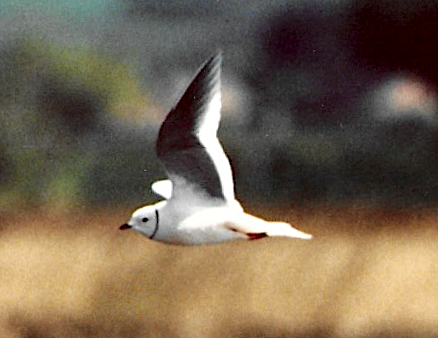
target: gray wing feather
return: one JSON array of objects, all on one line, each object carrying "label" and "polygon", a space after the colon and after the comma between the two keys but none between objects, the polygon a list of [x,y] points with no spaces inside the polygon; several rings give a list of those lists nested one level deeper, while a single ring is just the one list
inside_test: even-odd
[{"label": "gray wing feather", "polygon": [[[220,117],[221,69],[222,55],[218,53],[206,62],[189,86],[180,100],[167,116],[160,129],[157,142],[157,155],[164,165],[171,179],[175,177],[182,178],[189,183],[195,186],[204,193],[211,197],[227,200],[234,199],[232,172],[229,162],[217,138],[217,131]],[[177,182],[173,182],[178,190]]]}]

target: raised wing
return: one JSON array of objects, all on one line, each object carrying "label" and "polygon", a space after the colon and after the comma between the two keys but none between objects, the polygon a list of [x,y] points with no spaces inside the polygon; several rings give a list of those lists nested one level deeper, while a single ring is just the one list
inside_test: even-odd
[{"label": "raised wing", "polygon": [[234,200],[234,193],[232,173],[229,162],[217,138],[217,132],[220,120],[221,98],[221,70],[222,54],[218,53],[206,62],[189,86],[177,105],[170,112],[161,126],[157,142],[157,155],[164,165],[174,186],[173,191],[174,195],[183,194],[188,185],[200,193],[205,194],[209,197],[227,200]]}]

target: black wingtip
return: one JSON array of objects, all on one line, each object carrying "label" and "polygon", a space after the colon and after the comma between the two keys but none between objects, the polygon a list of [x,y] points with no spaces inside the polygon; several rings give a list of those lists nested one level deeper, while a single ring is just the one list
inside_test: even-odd
[{"label": "black wingtip", "polygon": [[217,50],[215,54],[214,54],[201,66],[192,82],[192,83],[201,78],[206,76],[206,74],[212,74],[211,76],[219,78],[215,81],[220,81],[220,75],[223,57],[222,51],[221,50]]},{"label": "black wingtip", "polygon": [[200,68],[181,98],[167,116],[160,129],[157,142],[157,156],[162,159],[169,150],[174,151],[183,147],[187,147],[187,142],[194,142],[196,145],[199,141],[196,135],[199,117],[205,114],[208,104],[213,96],[221,90],[221,77],[222,53],[219,49],[215,54],[210,57]]},{"label": "black wingtip", "polygon": [[198,81],[202,78],[207,76],[207,77],[211,76],[214,78],[219,78],[215,81],[219,80],[220,82],[220,75],[223,57],[223,53],[219,48],[210,58],[205,61],[203,65],[199,68],[193,80],[192,79],[192,83]]},{"label": "black wingtip", "polygon": [[221,64],[223,59],[223,53],[221,49],[217,49],[215,53],[211,56],[205,64],[211,63],[214,64]]}]

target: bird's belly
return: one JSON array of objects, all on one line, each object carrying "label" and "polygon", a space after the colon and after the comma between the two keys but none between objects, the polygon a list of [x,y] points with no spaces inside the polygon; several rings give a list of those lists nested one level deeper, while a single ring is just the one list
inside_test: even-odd
[{"label": "bird's belly", "polygon": [[224,228],[209,229],[203,228],[201,229],[198,228],[194,229],[182,229],[176,233],[171,242],[172,244],[189,245],[213,244],[243,238],[245,237],[240,233],[234,232]]},{"label": "bird's belly", "polygon": [[174,242],[180,244],[191,245],[215,243],[218,243],[235,239],[243,238],[242,234],[232,231],[226,225],[229,221],[234,211],[227,208],[211,208],[211,209],[200,211],[184,219],[175,230],[174,236]]}]

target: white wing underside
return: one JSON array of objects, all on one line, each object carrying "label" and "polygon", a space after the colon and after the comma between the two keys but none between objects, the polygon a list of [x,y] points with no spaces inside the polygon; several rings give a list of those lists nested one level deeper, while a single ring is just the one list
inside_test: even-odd
[{"label": "white wing underside", "polygon": [[172,185],[173,187],[171,180],[161,180],[153,183],[151,186],[152,191],[158,195],[166,199],[170,199],[172,195]]},{"label": "white wing underside", "polygon": [[226,200],[234,200],[234,192],[232,172],[230,163],[217,137],[217,132],[221,116],[221,92],[219,91],[214,96],[209,103],[207,110],[208,111],[203,120],[198,131],[198,137],[201,143],[205,148],[206,151],[211,158],[218,174],[222,185],[222,190]]}]

